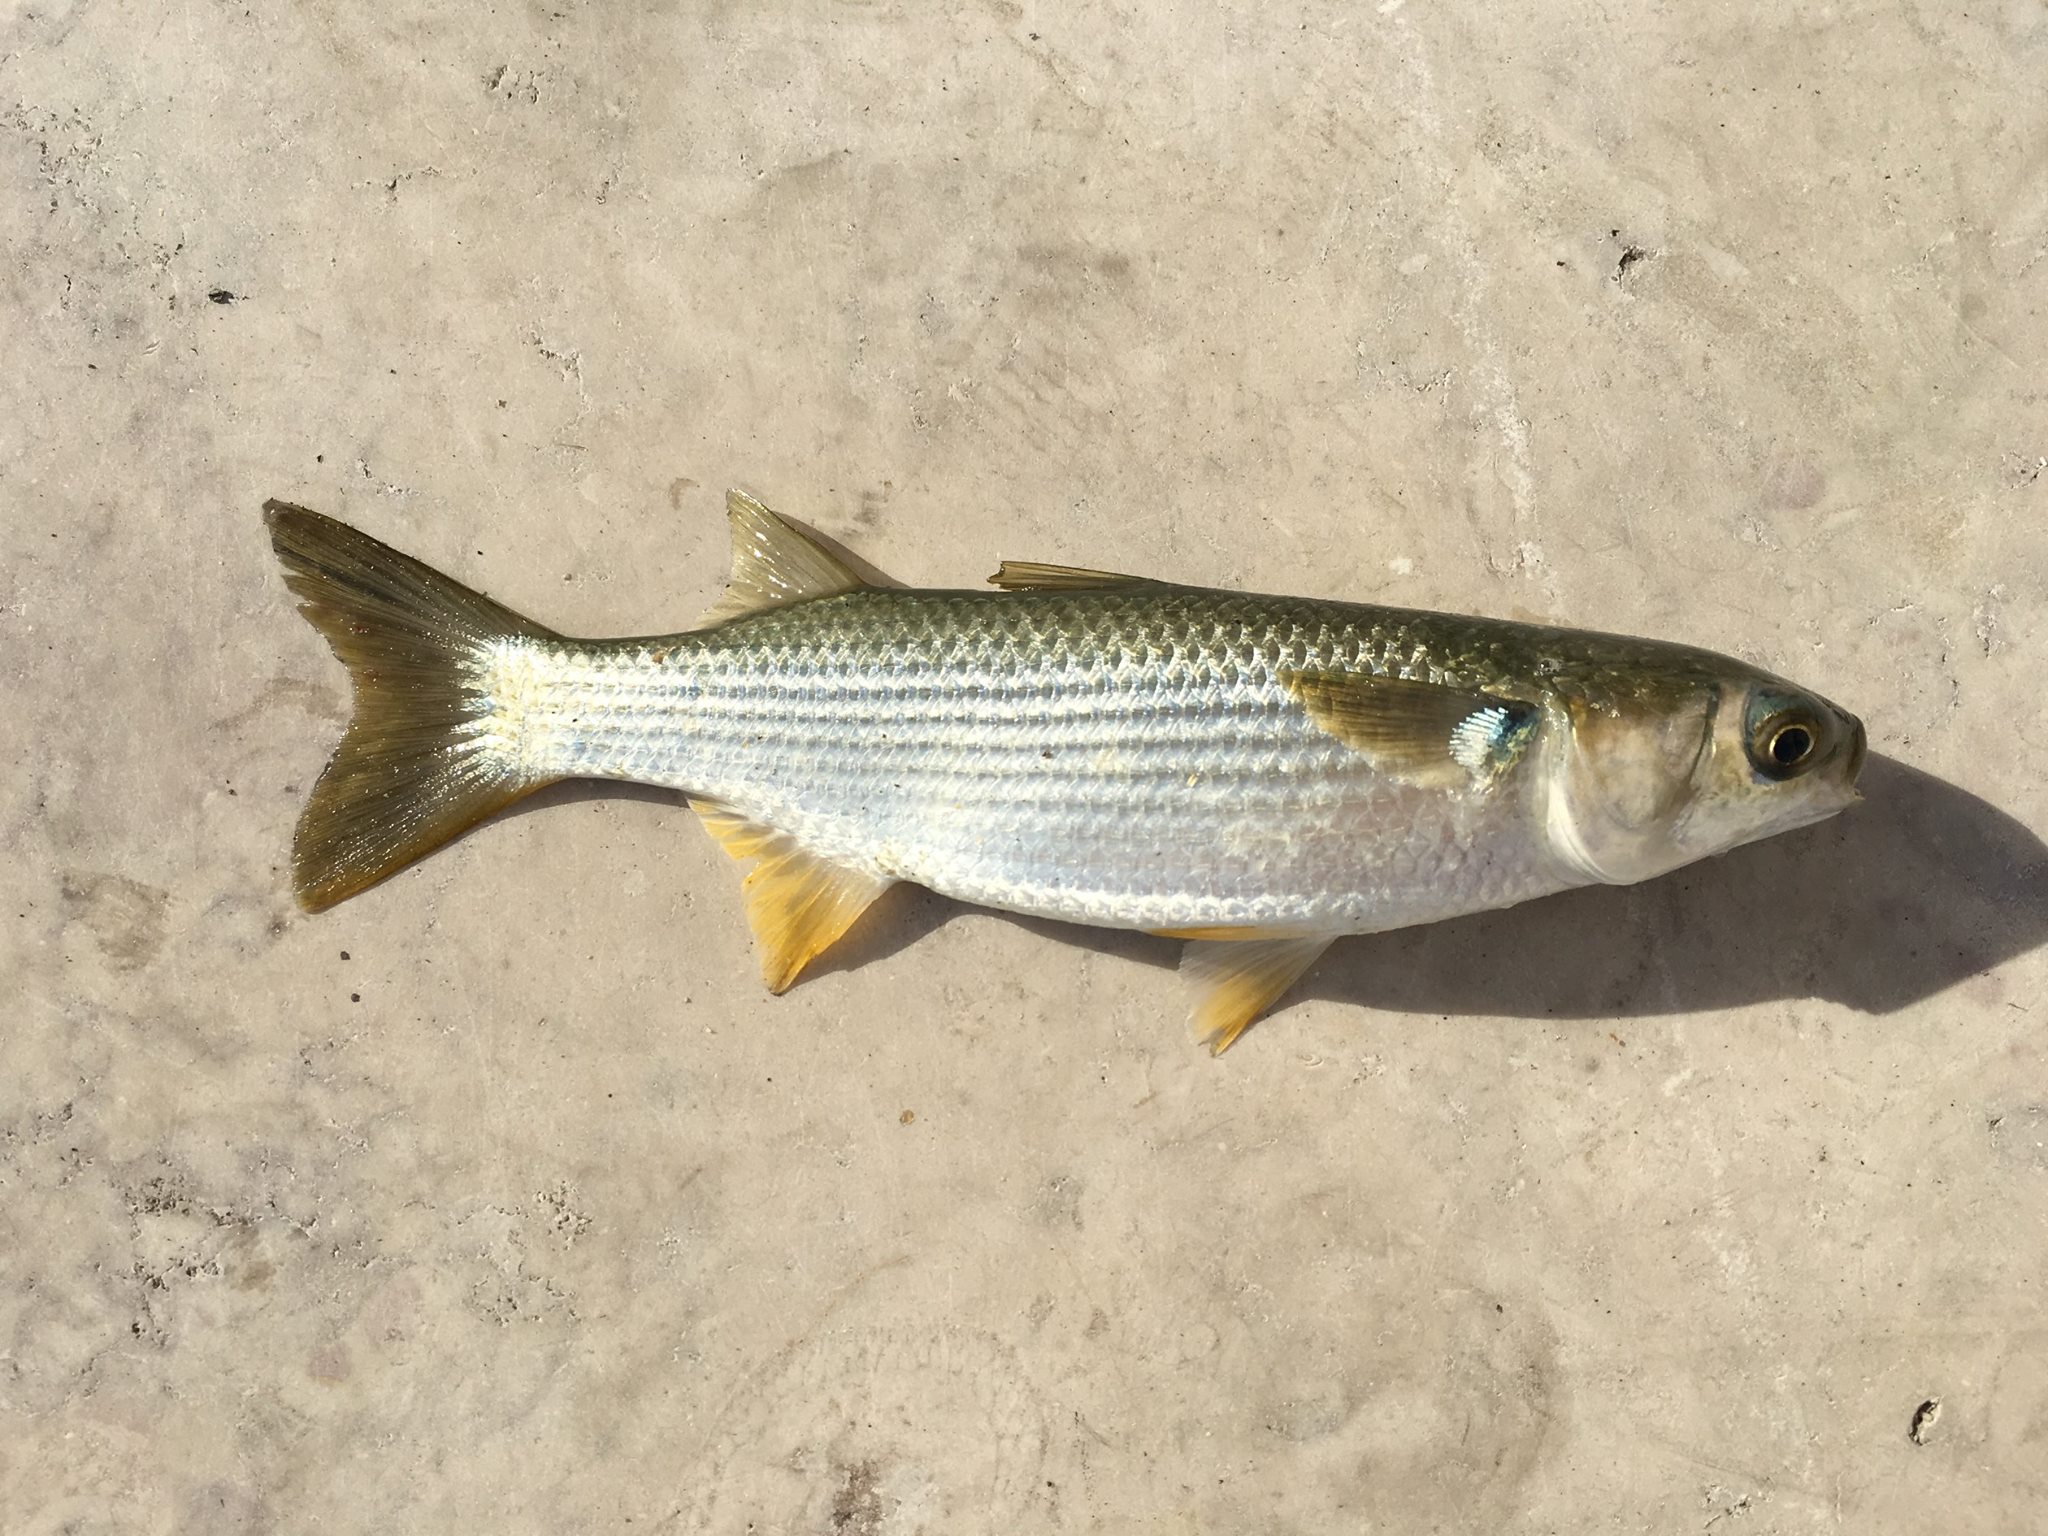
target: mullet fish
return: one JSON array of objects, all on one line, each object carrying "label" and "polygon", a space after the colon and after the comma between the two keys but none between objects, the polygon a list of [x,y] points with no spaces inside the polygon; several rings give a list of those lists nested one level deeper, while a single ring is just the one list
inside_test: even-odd
[{"label": "mullet fish", "polygon": [[1091,569],[1006,561],[984,592],[878,588],[755,499],[732,492],[733,567],[722,600],[690,631],[591,641],[558,635],[341,522],[276,501],[264,508],[288,584],[352,675],[354,716],[298,821],[293,872],[300,904],[319,911],[385,878],[524,795],[565,778],[623,780],[682,790],[712,836],[749,867],[742,890],[768,987],[779,994],[889,886],[902,880],[1003,911],[1185,938],[1195,1035],[1219,1053],[1291,987],[1333,940],[1502,907],[1578,885],[1630,883],[1841,811],[1866,754],[1863,725],[1829,701],[1733,659],[1686,646],[1496,620],[1196,588]]}]

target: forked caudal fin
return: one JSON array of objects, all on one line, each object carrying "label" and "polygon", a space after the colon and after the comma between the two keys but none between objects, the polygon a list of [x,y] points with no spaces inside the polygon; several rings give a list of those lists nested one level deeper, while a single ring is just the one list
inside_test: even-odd
[{"label": "forked caudal fin", "polygon": [[294,841],[293,879],[298,900],[309,912],[324,909],[386,878],[547,781],[527,778],[494,718],[484,668],[494,644],[511,638],[552,639],[554,633],[339,521],[274,499],[263,504],[273,543],[302,611],[349,669],[354,693],[352,719],[300,817]]}]

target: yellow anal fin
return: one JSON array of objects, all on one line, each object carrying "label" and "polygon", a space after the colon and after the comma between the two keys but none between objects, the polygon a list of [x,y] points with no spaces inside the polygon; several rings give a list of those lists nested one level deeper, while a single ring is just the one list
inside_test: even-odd
[{"label": "yellow anal fin", "polygon": [[[1189,1026],[1197,1041],[1207,1045],[1213,1055],[1220,1055],[1261,1015],[1275,1004],[1325,951],[1335,936],[1323,934],[1193,940],[1187,944],[1179,971],[1196,993]],[[1259,930],[1235,930],[1253,936]]]},{"label": "yellow anal fin", "polygon": [[699,620],[699,629],[711,628],[734,619],[789,604],[856,590],[869,584],[840,558],[744,491],[730,490],[726,498],[732,539],[732,566],[722,598]]},{"label": "yellow anal fin", "polygon": [[1063,590],[1068,591],[1101,590],[1158,585],[1152,579],[1121,573],[1043,563],[1004,560],[994,575],[988,578],[990,584],[1005,590]]},{"label": "yellow anal fin", "polygon": [[785,833],[752,821],[720,803],[693,799],[692,804],[706,828],[735,859],[755,861],[742,882],[747,917],[759,948],[764,982],[775,995],[787,991],[811,961],[837,941],[892,881],[818,858]]},{"label": "yellow anal fin", "polygon": [[1364,671],[1284,672],[1280,678],[1319,728],[1394,775],[1424,784],[1465,779],[1484,784],[1514,764],[1533,732],[1539,713],[1535,705],[1479,691]]}]

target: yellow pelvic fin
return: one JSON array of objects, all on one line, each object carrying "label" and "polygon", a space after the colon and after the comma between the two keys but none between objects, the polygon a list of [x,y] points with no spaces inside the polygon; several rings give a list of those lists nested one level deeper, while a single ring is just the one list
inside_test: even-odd
[{"label": "yellow pelvic fin", "polygon": [[1331,944],[1333,934],[1258,937],[1259,930],[1232,930],[1245,936],[1231,939],[1199,939],[1188,942],[1179,971],[1197,995],[1189,1021],[1192,1034],[1216,1056],[1224,1052],[1253,1021],[1279,1001]]},{"label": "yellow pelvic fin", "polygon": [[743,490],[729,490],[727,504],[732,537],[732,566],[722,598],[699,620],[699,629],[708,629],[740,617],[781,606],[859,589],[869,584],[838,557]]},{"label": "yellow pelvic fin", "polygon": [[1318,728],[1372,759],[1388,772],[1420,783],[1439,783],[1465,777],[1481,783],[1513,766],[1533,732],[1539,714],[1535,705],[1479,691],[1360,671],[1312,672],[1284,671],[1280,681],[1299,699]]},{"label": "yellow pelvic fin", "polygon": [[1286,937],[1308,937],[1306,932],[1296,933],[1285,930],[1254,927],[1218,925],[1149,930],[1154,936],[1171,939],[1218,942],[1244,942]]},{"label": "yellow pelvic fin", "polygon": [[743,894],[748,920],[759,947],[764,982],[775,995],[787,991],[811,961],[836,942],[892,881],[829,862],[811,853],[785,833],[752,821],[721,803],[694,799],[691,804],[706,828],[734,859],[756,861],[743,880]]},{"label": "yellow pelvic fin", "polygon": [[1005,590],[1100,590],[1158,585],[1152,579],[1107,571],[1034,562],[1004,560],[994,575],[988,578],[990,584]]}]

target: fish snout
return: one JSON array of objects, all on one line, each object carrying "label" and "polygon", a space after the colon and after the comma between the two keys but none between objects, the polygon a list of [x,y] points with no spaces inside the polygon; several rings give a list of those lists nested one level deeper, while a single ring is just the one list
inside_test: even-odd
[{"label": "fish snout", "polygon": [[1844,711],[1836,710],[1848,731],[1845,761],[1843,772],[1843,783],[1846,788],[1853,788],[1863,768],[1867,754],[1867,739],[1865,727],[1859,718]]}]

